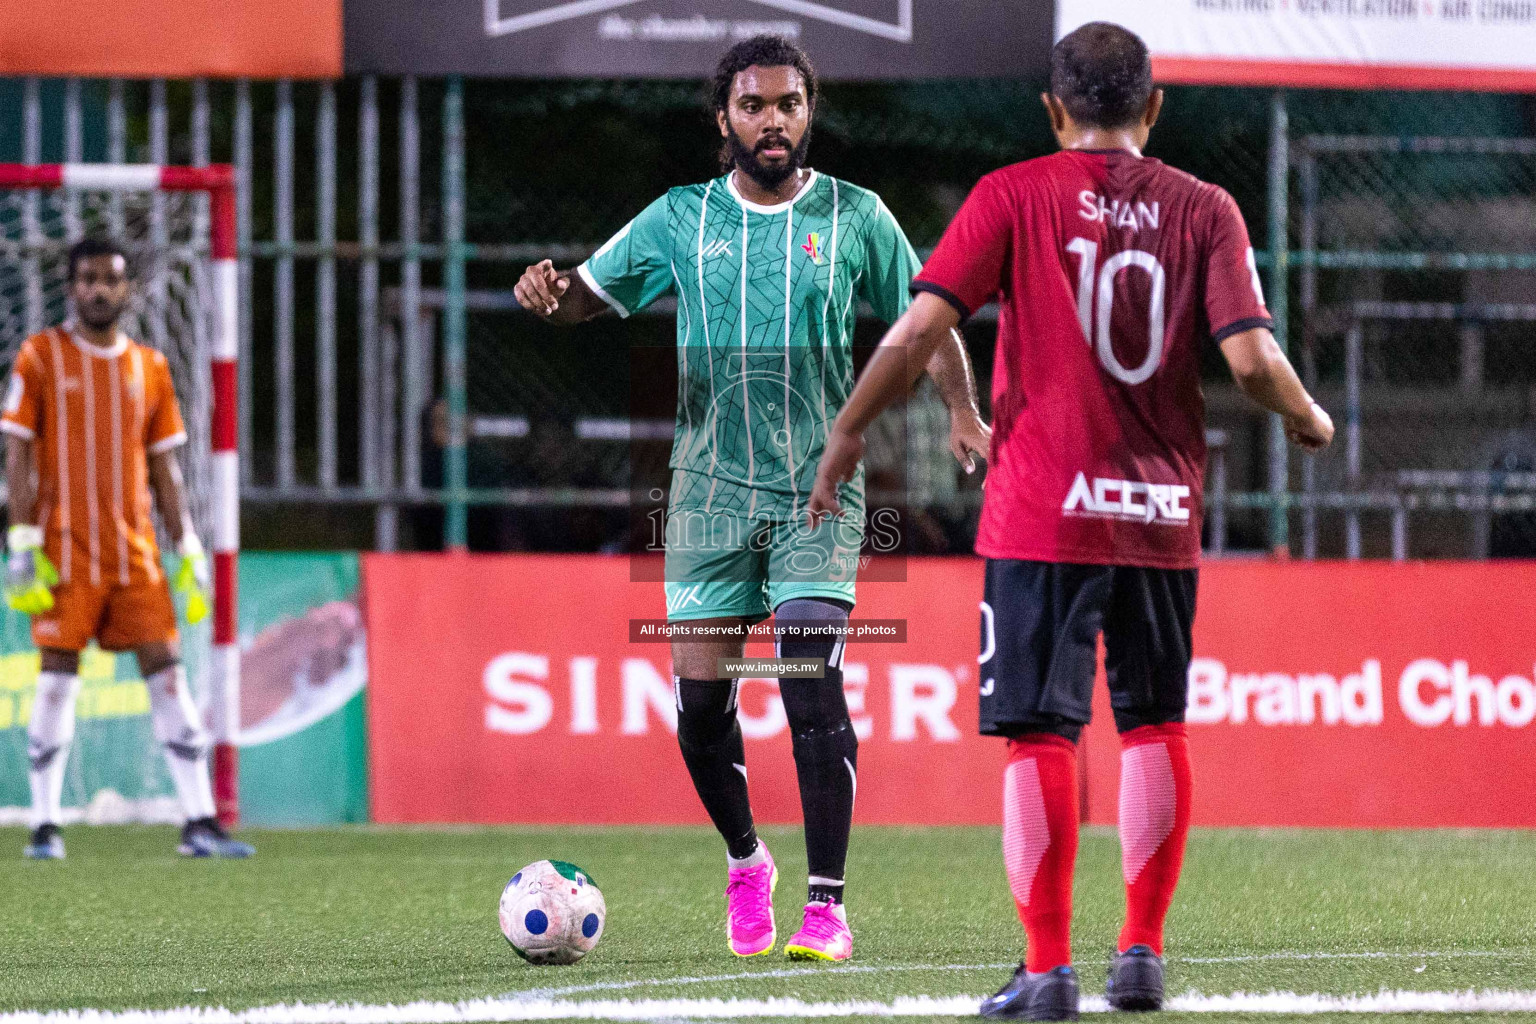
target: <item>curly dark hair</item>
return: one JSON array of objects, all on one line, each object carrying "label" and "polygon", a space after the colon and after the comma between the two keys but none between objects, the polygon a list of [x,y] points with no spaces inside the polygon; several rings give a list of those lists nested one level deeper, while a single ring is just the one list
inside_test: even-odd
[{"label": "curly dark hair", "polygon": [[1073,31],[1056,43],[1051,52],[1051,92],[1063,103],[1073,120],[1084,126],[1113,129],[1132,125],[1142,116],[1153,88],[1152,69],[1148,48],[1137,35],[1118,25],[1106,22],[1090,22]]},{"label": "curly dark hair", "polygon": [[787,66],[795,68],[804,82],[810,107],[814,108],[819,92],[817,75],[809,58],[799,46],[780,36],[763,34],[736,43],[723,55],[717,65],[710,92],[711,113],[727,110],[734,79],[738,73],[752,66],[770,67]]},{"label": "curly dark hair", "polygon": [[87,237],[75,243],[68,251],[66,259],[66,276],[68,281],[74,282],[79,261],[98,256],[122,256],[131,274],[131,263],[125,250],[119,243],[112,239],[100,237]]}]

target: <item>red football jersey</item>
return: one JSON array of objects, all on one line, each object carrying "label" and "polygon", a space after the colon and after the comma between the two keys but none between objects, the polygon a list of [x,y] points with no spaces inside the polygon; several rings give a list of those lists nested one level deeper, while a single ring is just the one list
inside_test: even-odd
[{"label": "red football jersey", "polygon": [[987,557],[1167,568],[1194,568],[1199,559],[1204,461],[1204,401],[1199,378],[1199,346],[1254,327],[1271,327],[1244,222],[1230,194],[1160,162],[1125,151],[1066,151],[999,169],[979,181],[912,287],[938,294],[967,316],[996,296],[1001,307],[992,390],[994,435],[976,551]]}]

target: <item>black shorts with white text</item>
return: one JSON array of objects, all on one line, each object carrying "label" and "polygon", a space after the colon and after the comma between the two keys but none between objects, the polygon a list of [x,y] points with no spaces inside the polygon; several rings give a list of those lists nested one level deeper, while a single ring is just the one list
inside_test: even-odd
[{"label": "black shorts with white text", "polygon": [[981,616],[980,733],[1007,737],[1050,731],[1076,741],[1082,726],[1090,721],[1098,638],[1104,636],[1106,673],[1117,727],[1121,732],[1143,725],[1182,721],[1185,708],[1198,570],[987,559]]}]

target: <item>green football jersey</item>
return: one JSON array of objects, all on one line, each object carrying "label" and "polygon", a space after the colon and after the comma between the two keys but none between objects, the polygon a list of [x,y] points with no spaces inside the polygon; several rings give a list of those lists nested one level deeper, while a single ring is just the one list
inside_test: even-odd
[{"label": "green football jersey", "polygon": [[852,344],[860,299],[889,324],[910,304],[909,284],[922,265],[898,224],[876,193],[814,171],[795,199],[769,207],[741,197],[730,176],[674,189],[650,205],[578,269],[585,283],[623,317],[669,295],[676,295],[679,384],[677,423],[670,465],[675,471],[671,507],[780,519],[794,514],[808,498],[830,425],[846,401],[854,384]]}]

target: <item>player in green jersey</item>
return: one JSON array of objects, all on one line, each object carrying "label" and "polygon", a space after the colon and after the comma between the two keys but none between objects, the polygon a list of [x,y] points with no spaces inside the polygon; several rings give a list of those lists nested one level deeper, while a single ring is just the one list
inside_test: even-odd
[{"label": "player in green jersey", "polygon": [[[801,791],[810,879],[803,927],[784,948],[791,958],[844,960],[852,950],[844,906],[844,872],[856,779],[857,742],[842,690],[844,639],[863,534],[863,479],[857,476],[843,490],[845,518],[809,527],[804,514],[827,432],[853,387],[853,334],[860,301],[890,324],[906,310],[920,260],[878,195],[805,166],[818,92],[815,72],[802,50],[779,37],[760,36],[732,46],[718,65],[711,102],[723,140],[721,179],[670,189],[574,271],[557,272],[548,260],[528,268],[516,287],[520,304],[554,323],[579,323],[610,310],[625,317],[666,296],[676,296],[680,386],[666,534],[665,584],[669,621],[693,627],[671,644],[681,750],[697,792],[728,847],[727,932],[731,951],[744,957],[771,951],[776,941],[771,901],[778,871],[755,831],[748,798],[743,740],[736,716],[737,680],[724,677],[720,662],[743,654],[740,628],[774,614],[780,658],[821,660],[821,677],[780,679]],[[975,385],[962,340],[956,332],[926,366],[951,412],[950,448],[968,471],[988,452],[990,432],[976,409]],[[728,635],[706,639],[700,635],[717,626]]]}]

